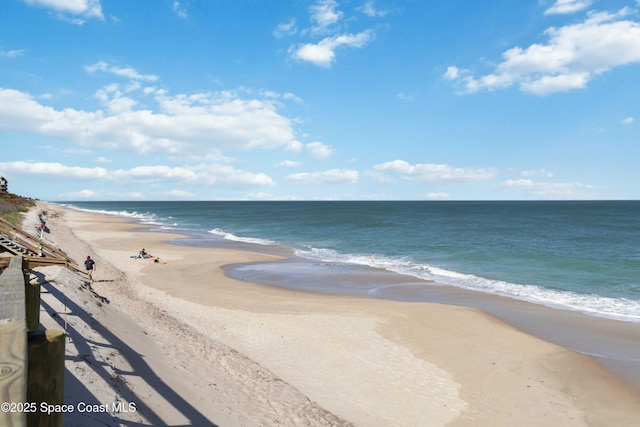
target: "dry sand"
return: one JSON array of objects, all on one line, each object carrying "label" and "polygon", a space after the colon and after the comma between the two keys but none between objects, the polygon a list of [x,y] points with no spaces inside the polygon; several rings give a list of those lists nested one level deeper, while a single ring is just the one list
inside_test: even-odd
[{"label": "dry sand", "polygon": [[[33,274],[43,283],[42,324],[49,329],[65,329],[68,335],[65,387],[65,401],[77,408],[82,402],[111,406],[115,402],[132,403],[129,412],[81,413],[77,410],[65,416],[65,425],[324,426],[354,425],[364,426],[640,426],[640,397],[590,358],[532,337],[473,309],[425,303],[405,303],[294,291],[227,278],[221,265],[275,259],[270,255],[232,250],[193,248],[166,243],[167,239],[181,237],[145,231],[139,226],[114,216],[83,212],[40,202],[38,209],[48,212],[46,241],[59,246],[80,264],[89,255],[98,262],[92,287],[84,286],[85,274],[58,267],[40,267]],[[132,258],[142,247],[160,258],[160,263]],[[38,211],[30,211],[25,228],[34,229]]]}]

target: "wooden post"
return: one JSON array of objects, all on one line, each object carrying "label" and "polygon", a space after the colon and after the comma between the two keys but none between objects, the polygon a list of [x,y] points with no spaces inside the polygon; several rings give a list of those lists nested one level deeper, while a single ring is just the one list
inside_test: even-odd
[{"label": "wooden post", "polygon": [[[0,404],[7,405],[14,405],[26,402],[27,363],[26,328],[24,322],[13,319],[0,325]],[[0,425],[10,427],[26,426],[26,413],[16,406],[0,409]]]},{"label": "wooden post", "polygon": [[30,275],[29,270],[29,260],[23,257],[23,264],[22,266],[24,275],[25,291],[26,326],[28,331],[37,331],[40,327],[40,321],[39,317],[40,313],[40,285],[38,282],[31,284],[29,279]]},{"label": "wooden post", "polygon": [[[64,382],[65,334],[62,330],[34,331],[28,334],[28,365],[27,388],[27,401],[36,403],[39,410],[43,401],[48,405],[62,405],[64,401]],[[63,412],[55,411],[48,415],[39,411],[27,414],[27,426],[58,427],[63,427]]]},{"label": "wooden post", "polygon": [[26,425],[26,412],[16,405],[26,402],[27,362],[27,333],[26,328],[24,295],[25,293],[21,257],[12,257],[8,268],[0,274],[0,404],[9,405],[8,411],[0,410],[0,425],[15,427]]}]

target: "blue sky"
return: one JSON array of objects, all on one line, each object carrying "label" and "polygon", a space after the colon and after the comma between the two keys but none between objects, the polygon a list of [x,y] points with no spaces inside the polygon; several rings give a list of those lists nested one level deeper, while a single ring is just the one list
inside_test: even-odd
[{"label": "blue sky", "polygon": [[640,2],[636,0],[489,0],[481,2],[461,0],[277,0],[3,0],[0,6],[0,174],[8,180],[10,192],[46,200],[371,200],[640,199]]}]

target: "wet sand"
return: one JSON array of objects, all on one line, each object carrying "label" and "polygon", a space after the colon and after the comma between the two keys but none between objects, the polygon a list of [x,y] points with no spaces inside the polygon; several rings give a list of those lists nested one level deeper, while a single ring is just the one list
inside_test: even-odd
[{"label": "wet sand", "polygon": [[[68,399],[91,398],[98,400],[120,398],[138,403],[135,414],[108,414],[115,420],[133,419],[143,425],[265,425],[458,426],[564,425],[581,426],[640,425],[640,395],[589,357],[532,336],[474,308],[429,303],[388,301],[358,296],[332,295],[269,286],[227,277],[222,266],[278,260],[274,255],[220,248],[194,248],[166,242],[180,236],[150,232],[121,218],[40,204],[48,213],[49,241],[58,245],[80,263],[88,254],[97,260],[96,280],[90,291],[77,285],[84,273],[67,273],[47,267],[36,269],[51,291],[43,297],[52,325],[59,325],[64,315],[61,301],[73,302],[75,309],[67,323],[75,322],[73,345],[67,345]],[[158,263],[132,258],[143,247],[161,259]]]}]

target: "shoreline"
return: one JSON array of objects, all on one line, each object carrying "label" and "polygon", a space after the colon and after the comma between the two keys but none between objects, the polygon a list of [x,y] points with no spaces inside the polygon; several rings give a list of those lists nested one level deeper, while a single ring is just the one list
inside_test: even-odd
[{"label": "shoreline", "polygon": [[[59,217],[51,219],[52,236],[68,225],[74,235],[65,244],[70,246],[74,237],[85,244],[72,249],[61,246],[80,263],[89,253],[99,261],[93,290],[111,301],[103,310],[122,312],[160,338],[155,358],[172,360],[173,367],[164,367],[175,394],[198,396],[199,406],[192,404],[203,417],[221,425],[264,425],[276,401],[282,408],[278,416],[283,425],[296,425],[296,420],[314,418],[312,425],[454,425],[512,425],[518,423],[541,425],[631,425],[640,423],[640,396],[588,357],[530,336],[476,309],[428,303],[409,303],[350,296],[319,294],[252,283],[229,278],[222,270],[223,265],[275,260],[274,256],[227,249],[193,248],[165,242],[182,236],[146,231],[144,226],[105,214],[81,212],[51,204],[42,204]],[[203,349],[217,346],[259,367],[260,377],[270,377],[269,386],[281,385],[285,400],[273,393],[259,393],[247,386],[256,383],[256,375],[229,371]],[[243,395],[246,403],[226,410],[214,405],[213,413],[204,409],[209,400],[219,400],[222,393],[234,401]],[[131,259],[143,246],[161,259],[160,264]],[[166,342],[162,337],[171,336],[171,328],[195,341],[190,345]],[[225,390],[207,385],[213,378],[225,377]],[[178,416],[148,409],[169,424]],[[158,408],[154,402],[134,393],[149,408]],[[119,276],[118,280],[103,278],[102,273]],[[203,376],[202,363],[208,364]]]},{"label": "shoreline", "polygon": [[[380,269],[366,270],[370,267],[362,266],[347,274],[337,273],[323,268],[325,263],[309,261],[292,256],[284,263],[237,264],[224,267],[225,273],[233,278],[252,281],[294,290],[365,297],[392,301],[434,303],[473,308],[478,309],[521,330],[579,353],[599,358],[633,362],[640,362],[640,348],[636,347],[640,339],[640,330],[637,323],[586,314],[579,311],[554,308],[509,297],[461,288],[443,283],[436,283]],[[331,282],[320,291],[322,280]],[[347,281],[357,286],[348,287],[341,284]],[[634,384],[640,391],[640,380]],[[303,280],[307,282],[302,285],[298,284]]]}]

